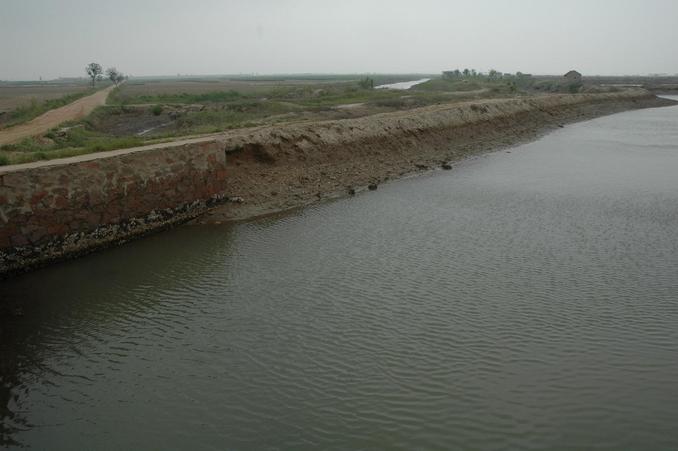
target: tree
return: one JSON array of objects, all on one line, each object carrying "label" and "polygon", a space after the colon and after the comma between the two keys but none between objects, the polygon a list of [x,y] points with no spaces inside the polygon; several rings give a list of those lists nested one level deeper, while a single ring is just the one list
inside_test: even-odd
[{"label": "tree", "polygon": [[120,74],[116,68],[115,67],[111,67],[106,70],[106,75],[108,79],[110,79],[116,86],[118,83],[118,78]]},{"label": "tree", "polygon": [[372,89],[374,86],[374,80],[368,77],[364,77],[366,78],[360,80],[359,82],[359,86],[363,89]]},{"label": "tree", "polygon": [[466,67],[463,71],[464,78],[465,77],[469,77],[470,73],[469,69],[467,68]]},{"label": "tree", "polygon": [[126,79],[126,77],[123,73],[119,72],[116,77],[116,82],[115,80],[116,85],[117,85]]},{"label": "tree", "polygon": [[88,75],[92,80],[92,85],[95,86],[95,82],[99,79],[101,78],[102,70],[101,64],[95,63],[94,62],[89,64],[86,67],[86,71]]}]

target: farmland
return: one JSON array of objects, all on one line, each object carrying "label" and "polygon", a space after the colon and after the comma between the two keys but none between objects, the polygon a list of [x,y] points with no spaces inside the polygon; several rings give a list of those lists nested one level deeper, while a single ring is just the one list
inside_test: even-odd
[{"label": "farmland", "polygon": [[70,80],[68,81],[33,82],[0,82],[0,128],[28,120],[52,108],[62,106],[74,100],[91,92],[91,85],[84,80]]},{"label": "farmland", "polygon": [[79,81],[49,82],[42,83],[38,82],[0,82],[0,112],[7,112],[20,107],[24,107],[30,105],[33,101],[38,102],[60,98],[65,95],[81,93],[89,90],[90,84],[84,80]]},{"label": "farmland", "polygon": [[[450,80],[435,75],[410,74],[402,75],[326,75],[134,78],[112,91],[106,106],[100,107],[84,119],[66,124],[43,135],[0,147],[0,165],[55,158],[171,140],[175,138],[221,132],[230,129],[284,123],[352,118],[437,104],[488,98],[509,97],[534,94],[569,91],[571,87],[563,85],[559,77],[535,77],[504,74],[496,79],[480,74]],[[13,96],[5,95],[15,100],[24,95],[58,96],[71,91],[77,95],[87,92],[87,84],[83,82],[56,86],[46,86],[44,92],[34,85],[16,86]],[[376,85],[421,79],[432,78],[408,90],[372,89]],[[584,93],[617,88],[586,84],[578,88]]]}]

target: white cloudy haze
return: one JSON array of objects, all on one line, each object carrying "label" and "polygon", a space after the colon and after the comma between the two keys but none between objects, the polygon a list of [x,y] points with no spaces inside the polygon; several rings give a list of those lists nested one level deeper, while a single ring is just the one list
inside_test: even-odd
[{"label": "white cloudy haze", "polygon": [[470,67],[485,71],[493,67],[502,71],[559,74],[573,67],[586,74],[624,74],[677,73],[678,0],[572,0],[568,2],[547,0],[485,0],[481,1],[423,0],[246,0],[0,0],[0,79],[33,79],[83,75],[85,63],[96,61],[134,75],[277,73],[436,72],[446,69]]}]

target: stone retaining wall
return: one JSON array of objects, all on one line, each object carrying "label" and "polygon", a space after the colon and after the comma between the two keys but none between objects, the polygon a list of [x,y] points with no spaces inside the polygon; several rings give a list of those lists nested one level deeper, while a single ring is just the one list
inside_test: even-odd
[{"label": "stone retaining wall", "polygon": [[[270,196],[284,200],[287,206],[307,202],[302,193],[317,193],[323,188],[306,175],[317,172],[316,179],[322,182],[332,167],[345,168],[347,163],[361,164],[373,170],[375,178],[386,160],[391,162],[391,169],[422,154],[449,158],[467,155],[473,142],[504,137],[509,142],[564,121],[579,120],[628,109],[673,104],[668,100],[661,100],[644,90],[631,90],[617,93],[599,94],[556,95],[447,104],[353,119],[268,126],[230,131],[219,135],[190,139],[178,142],[15,166],[0,167],[0,276],[128,240],[133,237],[196,217],[229,194],[246,192],[247,202],[257,207],[266,206]],[[291,189],[291,178],[308,184],[301,191],[282,196],[282,191]],[[234,163],[227,176],[226,152]],[[360,170],[354,178],[341,181],[360,184]],[[455,143],[468,148],[464,151],[454,147]]]},{"label": "stone retaining wall", "polygon": [[67,160],[3,168],[0,172],[0,275],[37,266],[54,259],[80,254],[96,248],[121,242],[140,234],[193,218],[223,197],[226,174],[225,155],[222,144],[214,140],[173,146],[163,145],[129,153],[121,151],[89,158],[72,158]]}]

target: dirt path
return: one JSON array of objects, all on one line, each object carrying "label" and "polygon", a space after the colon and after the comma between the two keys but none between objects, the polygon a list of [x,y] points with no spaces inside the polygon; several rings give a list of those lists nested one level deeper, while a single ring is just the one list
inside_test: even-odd
[{"label": "dirt path", "polygon": [[0,130],[0,145],[9,144],[19,141],[24,138],[41,134],[62,123],[67,121],[79,119],[89,114],[97,107],[105,104],[110,91],[116,87],[112,85],[93,94],[77,100],[65,106],[51,110],[36,118],[26,123]]}]

